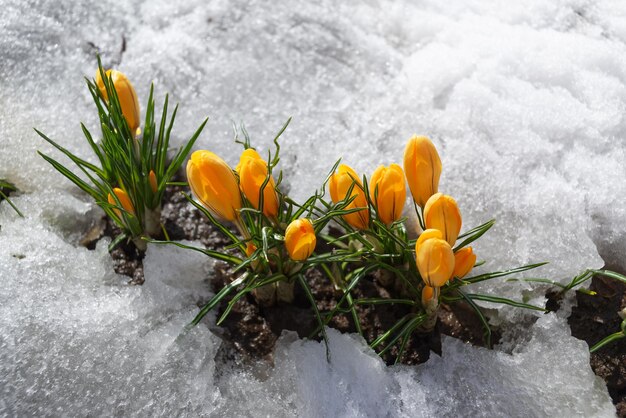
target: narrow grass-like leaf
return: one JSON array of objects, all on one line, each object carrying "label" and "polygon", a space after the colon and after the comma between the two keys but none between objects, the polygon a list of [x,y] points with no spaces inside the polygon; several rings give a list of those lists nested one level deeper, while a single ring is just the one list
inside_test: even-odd
[{"label": "narrow grass-like leaf", "polygon": [[126,239],[128,238],[127,234],[125,233],[121,233],[110,243],[108,247],[108,251],[110,252],[112,251]]},{"label": "narrow grass-like leaf", "polygon": [[421,324],[426,318],[426,315],[421,314],[416,316],[408,322],[398,334],[394,336],[388,344],[378,355],[382,356],[393,347],[396,342],[402,337],[413,332],[415,328]]},{"label": "narrow grass-like leaf", "polygon": [[212,258],[219,260],[224,261],[234,266],[240,265],[243,261],[239,258],[235,256],[227,254],[221,253],[217,251],[191,246],[174,241],[163,241],[148,239],[145,241],[158,245],[171,245],[186,249],[187,249],[202,253]]},{"label": "narrow grass-like leaf", "polygon": [[330,353],[328,343],[328,339],[325,328],[325,324],[321,317],[320,313],[317,306],[315,299],[307,282],[302,274],[298,274],[298,279],[301,286],[310,302],[312,308],[314,312],[319,325],[318,325],[323,337],[325,344],[327,361],[330,362]]},{"label": "narrow grass-like leaf", "polygon": [[495,219],[493,219],[471,230],[467,233],[462,235],[463,237],[467,236],[468,237],[464,240],[454,248],[454,252],[455,252],[478,239],[488,231],[495,223]]},{"label": "narrow grass-like leaf", "polygon": [[40,155],[58,171],[79,187],[82,190],[91,196],[96,200],[100,199],[99,193],[92,187],[69,170],[52,158],[38,151],[39,156]]},{"label": "narrow grass-like leaf", "polygon": [[509,275],[533,269],[548,264],[547,262],[537,263],[523,266],[503,271],[487,273],[476,276],[462,280],[465,282],[472,283],[477,283],[483,281],[488,280],[499,277],[503,277]]},{"label": "narrow grass-like leaf", "polygon": [[491,349],[492,348],[491,341],[492,332],[488,322],[481,310],[475,302],[468,295],[461,291],[457,291],[461,296],[470,306],[474,310],[478,316],[480,320],[484,330],[483,335],[483,339],[487,347]]},{"label": "narrow grass-like leaf", "polygon": [[225,297],[234,289],[243,283],[247,278],[250,273],[246,272],[232,282],[227,285],[218,292],[200,311],[192,321],[187,327],[192,327],[198,324],[207,313],[211,310]]},{"label": "narrow grass-like leaf", "polygon": [[[20,217],[24,217],[22,213],[11,200],[9,197],[0,190],[0,197],[6,201],[14,210]],[[1,184],[0,187],[2,187]]]},{"label": "narrow grass-like leaf", "polygon": [[515,301],[507,298],[493,296],[481,294],[471,294],[469,293],[465,295],[472,300],[478,300],[500,304],[504,304],[516,307],[545,312],[548,312],[545,308],[520,302]]}]

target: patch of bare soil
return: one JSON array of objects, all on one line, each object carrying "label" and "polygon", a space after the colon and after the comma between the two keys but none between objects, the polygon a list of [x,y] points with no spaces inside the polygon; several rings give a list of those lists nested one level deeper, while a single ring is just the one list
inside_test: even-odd
[{"label": "patch of bare soil", "polygon": [[[622,319],[618,316],[618,312],[626,307],[626,284],[603,276],[594,276],[589,289],[598,293],[592,296],[581,292],[577,292],[577,298],[578,306],[574,308],[568,321],[572,331],[572,335],[587,342],[591,346],[602,340],[603,338],[620,330]],[[626,418],[626,337],[606,346],[591,354],[590,362],[592,368],[596,374],[604,379],[617,410],[618,416]]]}]

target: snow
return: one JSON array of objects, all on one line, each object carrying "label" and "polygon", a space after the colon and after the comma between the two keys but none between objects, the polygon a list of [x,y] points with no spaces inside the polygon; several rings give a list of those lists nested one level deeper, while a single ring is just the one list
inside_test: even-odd
[{"label": "snow", "polygon": [[[444,339],[444,357],[415,368],[386,368],[355,337],[331,334],[333,362],[327,366],[321,345],[283,337],[273,367],[225,365],[218,355],[221,340],[204,325],[176,340],[183,327],[194,315],[196,303],[209,297],[203,284],[212,266],[208,260],[170,247],[150,247],[145,261],[146,285],[132,288],[114,274],[103,242],[94,252],[77,246],[80,235],[100,212],[36,154],[36,149],[56,155],[32,130],[34,126],[79,155],[92,159],[77,122],[97,132],[95,113],[82,76],[93,77],[95,52],[130,76],[144,104],[152,80],[160,101],[167,91],[181,106],[174,132],[177,145],[189,137],[207,114],[211,119],[195,148],[212,149],[234,165],[241,148],[232,142],[232,122],[244,124],[263,153],[286,118],[294,118],[283,139],[281,166],[294,198],[303,199],[315,190],[338,157],[361,173],[371,173],[377,165],[401,161],[405,141],[414,133],[430,135],[440,151],[444,167],[440,190],[456,197],[468,228],[495,217],[498,224],[474,246],[479,258],[487,260],[484,272],[543,260],[552,262],[534,275],[565,281],[582,270],[607,265],[626,270],[626,210],[620,199],[626,195],[626,121],[626,10],[620,1],[542,0],[441,3],[436,1],[311,2],[203,1],[62,2],[2,0],[0,10],[0,177],[13,181],[24,193],[13,200],[27,216],[19,219],[4,202],[0,209],[0,415],[74,415],[81,410],[96,415],[223,415],[439,415],[610,416],[614,413],[605,388],[590,371],[585,344],[569,336],[563,317],[543,316],[523,335],[515,335],[497,351],[487,351]],[[522,293],[539,303],[541,290],[515,282],[481,285],[481,290],[520,299]],[[501,317],[515,320],[515,314],[505,309]]]}]

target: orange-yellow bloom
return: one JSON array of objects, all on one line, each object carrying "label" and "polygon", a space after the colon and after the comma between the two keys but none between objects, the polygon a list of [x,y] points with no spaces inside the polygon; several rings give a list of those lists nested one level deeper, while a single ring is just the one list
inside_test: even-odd
[{"label": "orange-yellow bloom", "polygon": [[429,198],[438,191],[438,186],[442,168],[440,157],[433,143],[427,137],[421,136],[413,136],[407,144],[404,154],[404,169],[409,186],[414,200],[419,206],[423,208]]},{"label": "orange-yellow bloom", "polygon": [[[122,112],[130,130],[131,134],[135,135],[140,125],[140,110],[138,98],[134,88],[128,79],[122,72],[115,70],[106,70],[106,76],[110,78],[117,94]],[[98,69],[96,72],[96,84],[100,91],[104,99],[108,101],[108,95],[106,91],[105,84]]]},{"label": "orange-yellow bloom", "polygon": [[462,221],[461,215],[456,202],[452,197],[441,193],[437,193],[429,198],[424,209],[424,220],[426,228],[430,229],[433,228],[442,231],[444,239],[453,247],[461,229]]},{"label": "orange-yellow bloom", "polygon": [[257,249],[256,245],[255,245],[251,242],[247,242],[245,251],[247,256],[250,257]]},{"label": "orange-yellow bloom", "polygon": [[356,195],[356,197],[345,209],[363,208],[363,209],[349,214],[343,215],[344,219],[352,226],[357,229],[367,229],[369,222],[369,212],[368,205],[361,181],[355,171],[347,165],[341,164],[338,168],[336,173],[333,173],[329,180],[329,189],[333,202],[336,203],[345,199],[350,188],[354,184],[350,194],[350,198]]},{"label": "orange-yellow bloom", "polygon": [[442,232],[436,229],[427,229],[420,234],[416,242],[416,244],[415,249],[417,254],[417,252],[421,244],[427,240],[430,239],[434,238],[443,239],[443,235]]},{"label": "orange-yellow bloom", "polygon": [[422,290],[421,297],[421,301],[423,306],[426,306],[431,299],[433,299],[434,295],[434,288],[430,286],[426,285]]},{"label": "orange-yellow bloom", "polygon": [[241,197],[235,174],[227,163],[215,154],[209,151],[200,150],[193,153],[187,165],[187,175],[189,184],[193,193],[203,205],[209,209],[215,216],[228,221],[236,221],[239,217],[239,211],[242,205],[241,201]]},{"label": "orange-yellow bloom", "polygon": [[379,166],[374,172],[371,177],[370,184],[370,197],[375,203],[379,219],[385,224],[389,224],[397,220],[401,217],[402,212],[406,198],[406,189],[404,173],[399,165],[392,163],[389,167]]},{"label": "orange-yellow bloom", "polygon": [[471,271],[474,266],[476,262],[476,256],[473,252],[472,247],[466,247],[459,250],[455,253],[455,264],[453,276],[460,279],[464,277]]},{"label": "orange-yellow bloom", "polygon": [[257,151],[252,148],[247,148],[241,154],[239,162],[236,167],[235,170],[239,175],[240,173],[242,165],[242,164],[250,159],[257,159],[262,160],[262,158],[258,153]]},{"label": "orange-yellow bloom", "polygon": [[[260,205],[260,191],[262,186],[266,179],[268,172],[267,162],[259,157],[257,152],[249,148],[242,153],[239,163],[236,168],[239,175],[241,190],[253,206],[258,209]],[[275,188],[275,182],[272,175],[263,190],[263,213],[269,217],[277,217],[279,206],[278,197]]]},{"label": "orange-yellow bloom", "polygon": [[153,193],[156,193],[158,190],[158,185],[156,175],[154,171],[152,170],[150,170],[148,178],[150,187]]},{"label": "orange-yellow bloom", "polygon": [[425,284],[432,287],[441,287],[452,277],[455,261],[454,254],[451,247],[445,240],[437,238],[426,239],[418,248],[416,255],[416,263],[421,276]]},{"label": "orange-yellow bloom", "polygon": [[[134,207],[127,193],[123,189],[119,188],[114,188],[113,191],[123,208],[128,212],[133,215],[135,214]],[[107,199],[109,204],[117,206],[117,203],[113,196],[109,193]],[[118,217],[122,218],[121,210],[113,208],[113,210]]]},{"label": "orange-yellow bloom", "polygon": [[295,261],[304,261],[311,255],[315,248],[316,244],[316,238],[313,226],[309,219],[302,218],[293,221],[287,226],[285,234],[285,246],[291,259]]}]

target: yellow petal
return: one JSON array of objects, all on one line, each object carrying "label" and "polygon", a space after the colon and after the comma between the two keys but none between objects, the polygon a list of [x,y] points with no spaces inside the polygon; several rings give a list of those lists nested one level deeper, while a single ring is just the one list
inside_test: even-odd
[{"label": "yellow petal", "polygon": [[375,203],[379,219],[384,223],[388,225],[400,218],[403,210],[406,197],[406,189],[404,173],[399,165],[392,163],[389,167],[379,166],[374,172],[371,177],[370,184],[370,197]]},{"label": "yellow petal", "polygon": [[[260,203],[260,192],[268,173],[267,163],[262,158],[246,157],[242,156],[240,162],[237,166],[240,178],[240,184],[241,190],[254,208],[259,209]],[[263,189],[263,213],[269,217],[277,217],[279,206],[278,197],[275,188],[275,182],[271,175],[269,180]],[[247,149],[244,153],[252,149]]]},{"label": "yellow petal", "polygon": [[149,175],[149,181],[150,187],[153,193],[157,193],[158,189],[158,185],[156,175],[154,171],[152,170],[150,170]]},{"label": "yellow petal", "polygon": [[311,255],[315,248],[316,244],[316,238],[313,226],[309,219],[301,218],[291,222],[286,229],[285,234],[285,246],[291,259],[295,261],[304,261]]},{"label": "yellow petal", "polygon": [[421,297],[421,301],[423,306],[426,306],[431,299],[433,299],[434,295],[434,288],[430,286],[427,285],[426,284],[422,290]]},{"label": "yellow petal", "polygon": [[472,247],[466,247],[459,250],[455,253],[455,264],[453,276],[459,279],[464,277],[471,271],[474,266],[476,262],[476,256],[473,252]]},{"label": "yellow petal", "polygon": [[423,208],[429,198],[438,191],[438,186],[442,168],[440,157],[433,143],[427,137],[421,136],[413,136],[407,144],[404,154],[404,171],[414,200],[419,206]]},{"label": "yellow petal", "polygon": [[336,203],[345,199],[351,187],[353,187],[349,197],[357,196],[345,209],[364,208],[360,210],[343,216],[343,217],[352,227],[359,229],[366,229],[369,224],[369,212],[367,200],[364,192],[362,184],[356,172],[350,167],[342,163],[338,168],[336,173],[332,174],[329,180],[329,189],[333,202]]},{"label": "yellow petal", "polygon": [[455,260],[453,251],[449,244],[444,240],[436,238],[432,238],[425,241],[420,245],[416,255],[416,263],[422,279],[426,285],[433,287],[441,287],[451,278],[453,273]]},{"label": "yellow petal", "polygon": [[415,245],[416,252],[417,252],[421,244],[425,241],[429,239],[434,238],[443,239],[443,235],[442,232],[436,229],[427,229],[420,234],[416,242],[416,247]]},{"label": "yellow petal", "polygon": [[[135,215],[134,207],[127,193],[123,189],[119,188],[114,188],[113,191],[119,202],[122,206],[124,210],[133,215]],[[117,206],[117,203],[111,194],[109,194],[107,199],[109,204]],[[120,219],[122,216],[120,209],[113,209],[116,214]]]},{"label": "yellow petal", "polygon": [[462,218],[456,202],[452,197],[441,193],[437,193],[429,198],[424,208],[424,221],[427,229],[437,229],[442,231],[444,239],[453,247],[462,227]]},{"label": "yellow petal", "polygon": [[200,150],[193,153],[187,165],[187,173],[188,181],[193,193],[201,203],[211,211],[215,216],[228,221],[235,221],[239,216],[239,211],[241,208],[241,196],[235,175],[231,168],[219,157],[210,151]]},{"label": "yellow petal", "polygon": [[[122,112],[130,130],[133,135],[138,131],[140,124],[140,110],[138,98],[134,88],[126,76],[122,72],[115,70],[106,70],[106,76],[110,78],[116,91]],[[96,70],[96,83],[104,99],[109,101],[104,82],[101,77],[100,71]]]}]

